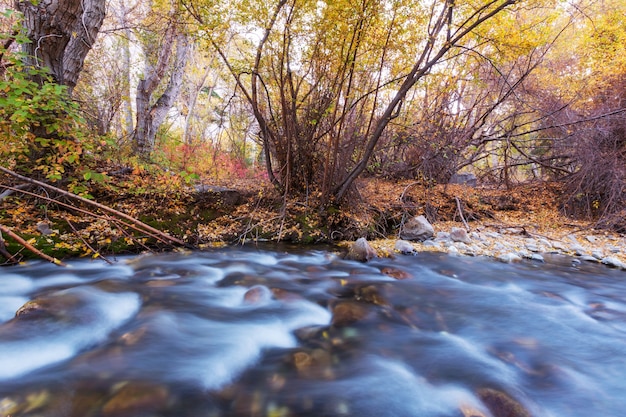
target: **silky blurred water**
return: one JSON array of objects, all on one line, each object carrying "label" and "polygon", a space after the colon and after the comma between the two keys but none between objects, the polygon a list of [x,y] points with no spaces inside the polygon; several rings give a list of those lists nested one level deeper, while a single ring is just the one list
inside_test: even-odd
[{"label": "silky blurred water", "polygon": [[[330,251],[227,249],[206,252],[178,253],[122,258],[112,265],[96,261],[73,261],[67,269],[39,262],[0,270],[0,416],[469,416],[493,416],[481,393],[491,389],[505,394],[534,416],[602,417],[623,416],[626,405],[626,273],[598,265],[572,262],[570,258],[546,256],[547,263],[505,264],[486,259],[427,253],[361,263],[343,260]],[[14,319],[16,311],[31,299],[30,308]]]}]

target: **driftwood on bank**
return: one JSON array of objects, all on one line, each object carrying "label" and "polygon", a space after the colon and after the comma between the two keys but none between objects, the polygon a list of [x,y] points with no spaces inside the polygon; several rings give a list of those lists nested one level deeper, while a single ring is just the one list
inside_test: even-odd
[{"label": "driftwood on bank", "polygon": [[[26,183],[38,186],[53,191],[57,194],[96,208],[107,213],[107,215],[103,216],[85,209],[42,195],[24,190],[22,186],[14,187],[1,185],[5,190],[22,193],[53,202],[67,208],[98,218],[104,218],[114,223],[120,225],[118,223],[154,238],[166,244],[189,247],[185,242],[167,233],[150,226],[131,216],[100,203],[93,201],[46,183],[29,178],[1,166],[0,171],[5,173]],[[0,225],[2,231],[18,242],[18,243],[42,258],[59,265],[63,265],[61,262],[44,254],[35,248],[5,226]]]}]

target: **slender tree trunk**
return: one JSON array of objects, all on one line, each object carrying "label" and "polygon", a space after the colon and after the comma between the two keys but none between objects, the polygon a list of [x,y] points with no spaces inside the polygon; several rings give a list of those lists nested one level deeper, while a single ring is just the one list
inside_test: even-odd
[{"label": "slender tree trunk", "polygon": [[[137,119],[134,135],[134,144],[136,152],[143,158],[147,158],[154,149],[156,134],[158,130],[179,94],[182,84],[182,80],[187,60],[189,45],[187,36],[183,34],[177,34],[175,28],[170,27],[166,33],[164,42],[156,66],[147,68],[145,78],[139,81],[137,89],[136,105]],[[165,77],[168,68],[172,69],[167,87],[161,96],[155,101],[153,95],[161,82]],[[169,65],[174,46],[176,44],[176,53],[173,63]]]},{"label": "slender tree trunk", "polygon": [[18,0],[15,7],[24,14],[24,26],[27,37],[32,41],[24,45],[24,51],[28,57],[26,62],[34,67],[45,67],[49,69],[54,80],[59,84],[66,85],[71,93],[76,84],[86,56],[94,43],[105,16],[105,0],[56,0],[24,1]]}]

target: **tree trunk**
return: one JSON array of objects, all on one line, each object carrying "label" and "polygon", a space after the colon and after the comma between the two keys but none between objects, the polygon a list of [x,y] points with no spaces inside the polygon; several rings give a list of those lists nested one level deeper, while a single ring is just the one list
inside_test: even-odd
[{"label": "tree trunk", "polygon": [[[175,28],[169,28],[166,33],[164,42],[156,66],[147,68],[145,78],[139,81],[136,100],[137,121],[133,139],[136,152],[143,158],[147,158],[154,149],[156,134],[180,92],[189,49],[189,42],[187,36],[183,34],[176,34]],[[168,66],[171,72],[168,84],[162,95],[155,102],[153,95],[160,83],[164,79]],[[170,67],[170,58],[174,47],[176,43],[176,55]]]},{"label": "tree trunk", "polygon": [[36,2],[18,0],[15,7],[24,14],[24,26],[27,37],[32,41],[24,46],[24,51],[28,57],[26,62],[34,67],[44,67],[48,68],[55,82],[68,87],[70,93],[76,84],[86,56],[94,43],[105,16],[105,0],[43,0]]}]

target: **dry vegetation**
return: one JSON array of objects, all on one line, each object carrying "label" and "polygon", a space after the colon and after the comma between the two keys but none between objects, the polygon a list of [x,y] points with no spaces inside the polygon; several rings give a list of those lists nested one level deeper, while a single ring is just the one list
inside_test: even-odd
[{"label": "dry vegetation", "polygon": [[[530,235],[559,240],[573,233],[609,234],[592,230],[594,225],[565,217],[559,207],[561,190],[559,184],[538,182],[518,186],[511,189],[454,185],[439,185],[429,188],[416,181],[392,181],[377,179],[361,179],[347,204],[340,209],[332,207],[319,211],[314,196],[286,201],[271,187],[257,180],[243,180],[233,183],[225,183],[199,193],[189,186],[184,191],[143,194],[103,193],[95,196],[99,201],[161,230],[169,232],[195,247],[267,241],[279,241],[303,244],[334,243],[365,237],[369,240],[394,239],[402,223],[411,216],[423,214],[431,221],[437,231],[449,230],[452,226],[463,227],[465,221],[471,230],[486,228],[520,228]],[[66,198],[52,196],[54,201],[44,201],[31,196],[18,198],[13,195],[0,201],[0,224],[11,228],[32,244],[53,256],[105,256],[109,254],[133,253],[145,250],[166,250],[172,247],[128,229],[118,222],[103,216],[97,218],[60,206]],[[5,235],[8,250],[20,259],[31,256]]]}]

